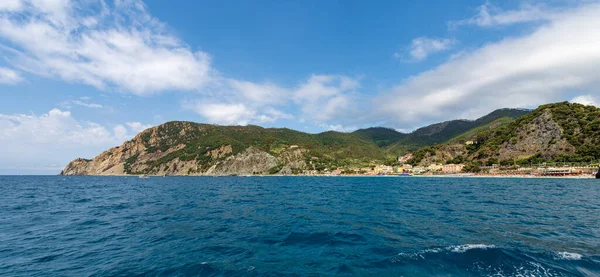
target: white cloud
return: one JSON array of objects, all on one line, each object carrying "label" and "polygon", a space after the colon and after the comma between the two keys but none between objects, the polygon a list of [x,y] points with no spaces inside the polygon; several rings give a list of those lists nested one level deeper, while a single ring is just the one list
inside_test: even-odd
[{"label": "white cloud", "polygon": [[94,103],[90,103],[79,100],[74,100],[70,102],[72,103],[81,106],[87,107],[90,108],[101,108],[104,107],[100,104]]},{"label": "white cloud", "polygon": [[260,84],[246,81],[230,80],[229,79],[229,83],[233,91],[239,94],[244,101],[249,101],[256,104],[260,105],[275,104],[280,104],[284,102],[288,97],[289,91],[270,82]]},{"label": "white cloud", "polygon": [[227,125],[247,125],[252,119],[256,117],[256,111],[241,103],[237,104],[209,103],[198,102],[187,107],[192,109],[212,123]]},{"label": "white cloud", "polygon": [[540,4],[533,5],[533,4],[526,3],[518,9],[514,10],[503,10],[493,5],[488,0],[486,3],[478,7],[476,15],[468,19],[449,22],[451,28],[457,27],[463,25],[475,25],[481,27],[489,27],[514,24],[518,23],[535,22],[545,21],[553,19],[557,11]]},{"label": "white cloud", "polygon": [[251,123],[259,123],[274,122],[280,119],[291,119],[297,116],[280,111],[282,107],[291,110],[299,110],[302,118],[318,124],[329,121],[347,113],[354,108],[353,95],[359,86],[359,80],[350,77],[337,75],[312,75],[308,80],[295,87],[282,87],[272,83],[256,83],[244,81],[228,80],[229,86],[219,88],[219,93],[211,98],[201,98],[194,101],[185,101],[181,104],[186,109],[195,111],[210,123],[245,125]]},{"label": "white cloud", "polygon": [[[207,53],[193,50],[186,44],[167,32],[164,24],[151,15],[141,0],[117,0],[112,3],[96,0],[77,2],[65,0],[21,0],[9,5],[4,3],[0,12],[0,52],[11,65],[23,71],[50,78],[58,78],[68,82],[86,84],[101,89],[114,89],[139,95],[146,95],[172,90],[201,91],[201,96],[195,101],[184,101],[184,106],[197,112],[208,121],[221,124],[247,124],[251,122],[273,122],[280,119],[290,119],[297,116],[281,110],[299,110],[301,118],[317,122],[323,122],[342,114],[352,106],[352,96],[359,85],[356,79],[344,76],[330,75],[314,75],[297,87],[284,87],[271,82],[250,82],[223,77],[211,67],[210,58]],[[77,99],[62,104],[66,107],[76,105],[92,108],[104,107],[87,99]]]},{"label": "white cloud", "polygon": [[359,87],[358,80],[345,76],[329,75],[312,75],[306,82],[302,84],[296,89],[292,93],[294,100],[299,106],[302,112],[303,117],[308,119],[317,123],[323,123],[336,118],[341,117],[349,113],[355,108],[353,98],[356,91]]},{"label": "white cloud", "polygon": [[151,16],[142,2],[134,0],[116,1],[113,7],[101,1],[70,2],[66,0],[24,0],[17,3],[24,9],[0,9],[0,38],[5,39],[0,48],[9,62],[23,70],[36,74],[49,77],[58,77],[66,81],[87,84],[101,89],[112,88],[141,95],[173,90],[197,90],[212,81],[212,72],[209,55],[201,51],[193,51],[186,45],[164,31],[164,24]]},{"label": "white cloud", "polygon": [[21,10],[23,6],[21,0],[4,0],[0,1],[0,11],[8,11],[12,12]]},{"label": "white cloud", "polygon": [[129,136],[126,128],[122,125],[118,125],[113,128],[114,136],[117,139],[121,141],[126,141]]},{"label": "white cloud", "polygon": [[154,126],[147,124],[143,124],[139,122],[126,122],[126,125],[130,128],[132,132],[136,134]]},{"label": "white cloud", "polygon": [[23,81],[22,77],[16,72],[13,70],[4,67],[0,67],[0,84],[15,84],[20,82]]},{"label": "white cloud", "polygon": [[257,119],[258,122],[274,122],[280,119],[293,119],[294,117],[293,115],[289,114],[286,113],[271,107],[267,107],[261,112],[263,113],[259,115]]},{"label": "white cloud", "polygon": [[589,95],[580,95],[582,96],[578,96],[572,99],[570,102],[575,103],[577,103],[585,105],[589,105],[593,106],[600,107],[600,97],[599,95],[595,96]]},{"label": "white cloud", "polygon": [[20,169],[35,170],[54,170],[54,172],[44,171],[50,173],[58,173],[71,160],[77,157],[91,158],[110,147],[121,144],[125,140],[133,137],[117,125],[112,131],[96,123],[76,120],[69,111],[64,111],[57,109],[52,109],[48,113],[40,115],[30,114],[0,114],[0,163],[0,168],[9,168],[16,172]]},{"label": "white cloud", "polygon": [[[451,46],[457,43],[456,39],[440,38],[436,38],[420,37],[412,40],[411,46],[409,47],[408,52],[412,59],[416,61],[420,61],[426,59],[429,55],[446,50],[450,49]],[[399,53],[395,53],[394,56],[398,58],[404,57]]]},{"label": "white cloud", "polygon": [[600,75],[595,71],[600,65],[600,36],[597,31],[600,27],[600,4],[589,4],[588,5],[555,15],[551,21],[538,27],[529,34],[492,43],[470,52],[466,52],[433,69],[408,78],[385,95],[376,99],[375,104],[381,116],[397,124],[399,128],[415,127],[425,123],[436,122],[458,118],[472,118],[483,115],[497,108],[510,107],[534,107],[540,104],[563,100],[571,91],[575,90],[594,95],[598,94],[597,88],[600,83]]},{"label": "white cloud", "polygon": [[345,132],[350,132],[354,131],[358,129],[356,126],[346,126],[339,124],[329,125],[325,124],[321,124],[320,126],[330,131]]}]

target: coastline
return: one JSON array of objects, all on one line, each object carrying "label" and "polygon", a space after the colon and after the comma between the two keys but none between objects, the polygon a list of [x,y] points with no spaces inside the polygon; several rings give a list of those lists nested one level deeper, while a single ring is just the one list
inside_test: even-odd
[{"label": "coastline", "polygon": [[[466,173],[464,174],[431,175],[412,175],[408,176],[392,175],[316,175],[280,175],[276,174],[268,175],[171,175],[167,176],[159,175],[146,175],[149,177],[159,178],[174,177],[328,177],[375,178],[485,178],[528,179],[595,179],[594,175],[559,176],[520,175],[517,174],[513,175],[478,175]],[[122,175],[55,175],[65,177],[74,176],[105,177],[138,177],[141,175],[129,175],[126,174]]]}]

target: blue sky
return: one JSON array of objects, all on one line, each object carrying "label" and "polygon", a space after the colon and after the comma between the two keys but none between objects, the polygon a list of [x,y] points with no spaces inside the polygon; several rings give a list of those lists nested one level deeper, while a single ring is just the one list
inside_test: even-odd
[{"label": "blue sky", "polygon": [[385,126],[405,131],[436,122],[459,118],[474,119],[502,107],[533,108],[546,102],[570,101],[599,106],[600,59],[600,2],[593,1],[240,1],[38,0],[5,0],[0,2],[0,162],[0,174],[58,173],[67,162],[77,157],[91,158],[103,150],[120,144],[145,128],[173,120],[184,120],[229,125],[255,124],[267,127],[287,127],[308,132],[332,130],[347,131],[370,126]]}]

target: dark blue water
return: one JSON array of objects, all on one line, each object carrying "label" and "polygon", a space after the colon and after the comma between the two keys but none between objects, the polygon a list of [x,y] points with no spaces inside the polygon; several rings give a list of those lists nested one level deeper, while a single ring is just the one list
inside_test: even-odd
[{"label": "dark blue water", "polygon": [[316,276],[320,275],[375,276],[600,276],[600,181],[594,180],[538,179],[418,178],[237,177],[174,177],[141,179],[134,177],[0,177],[0,276]]}]

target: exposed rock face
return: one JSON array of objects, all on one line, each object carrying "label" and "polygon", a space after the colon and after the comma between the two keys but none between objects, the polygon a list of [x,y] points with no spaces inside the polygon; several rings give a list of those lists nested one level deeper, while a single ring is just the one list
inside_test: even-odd
[{"label": "exposed rock face", "polygon": [[84,159],[80,158],[77,158],[69,163],[60,174],[61,175],[87,175],[90,170],[91,166],[91,160]]},{"label": "exposed rock face", "polygon": [[[67,175],[124,175],[128,174],[171,175],[290,174],[309,174],[314,171],[329,171],[341,167],[352,167],[384,162],[396,153],[427,145],[416,152],[410,163],[426,166],[433,163],[496,163],[538,161],[568,158],[574,160],[587,160],[600,158],[600,110],[594,107],[568,103],[547,104],[516,119],[509,113],[509,121],[490,121],[506,114],[502,110],[494,116],[488,116],[474,121],[454,120],[418,129],[410,139],[405,135],[379,128],[360,133],[325,132],[318,134],[308,134],[284,128],[263,128],[259,126],[222,126],[189,122],[173,121],[145,130],[120,146],[112,148],[91,159],[75,159],[66,166],[60,174]],[[478,143],[466,145],[458,140],[472,138]],[[396,139],[395,145],[388,143]],[[473,125],[477,129],[467,129]],[[491,123],[498,125],[480,125]],[[488,128],[482,131],[481,126]]]},{"label": "exposed rock face", "polygon": [[308,151],[304,149],[300,149],[290,145],[290,151],[283,152],[278,158],[279,163],[285,165],[278,173],[283,175],[287,175],[294,174],[303,170],[307,168],[306,158],[308,153]]},{"label": "exposed rock face", "polygon": [[245,175],[256,174],[267,174],[271,168],[275,167],[279,164],[277,160],[274,156],[253,147],[250,147],[243,152],[228,158],[226,160],[215,165],[203,174],[210,175],[222,175],[241,174]]},{"label": "exposed rock face", "polygon": [[[169,158],[170,154],[176,154],[185,148],[187,144],[174,144],[164,148],[165,143],[173,143],[169,137],[161,137],[155,126],[139,134],[131,140],[118,147],[111,148],[91,160],[78,158],[69,163],[60,174],[63,175],[119,175],[136,174],[165,175],[230,175],[263,174],[276,173],[282,168],[287,168],[290,173],[292,169],[301,171],[305,166],[305,154],[307,150],[295,146],[289,148],[275,156],[255,147],[249,147],[234,155],[232,145],[225,144],[213,149],[207,149],[203,156],[207,158],[197,157],[193,159]],[[183,123],[183,128],[175,135],[184,136],[198,127]]]},{"label": "exposed rock face", "polygon": [[[135,138],[122,144],[121,146],[112,148],[102,153],[96,157],[90,160],[80,159],[76,159],[67,165],[65,169],[61,173],[61,175],[123,175],[127,174],[125,168],[127,159],[135,156],[139,159],[148,159],[151,154],[143,153],[146,149],[140,133]],[[134,166],[134,170],[139,167]],[[149,130],[155,129],[154,127]]]},{"label": "exposed rock face", "polygon": [[545,157],[550,157],[558,155],[571,153],[575,151],[575,147],[568,143],[566,139],[562,138],[563,132],[559,125],[553,120],[550,112],[547,111],[528,124],[517,129],[515,137],[505,143],[499,150],[499,159],[503,160],[525,158],[538,153]]},{"label": "exposed rock face", "polygon": [[208,151],[205,155],[214,158],[221,158],[225,157],[229,154],[232,153],[233,150],[231,145],[224,145],[216,149]]}]

